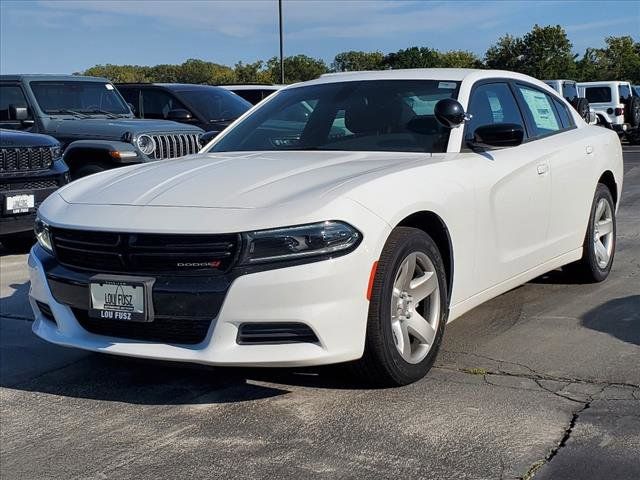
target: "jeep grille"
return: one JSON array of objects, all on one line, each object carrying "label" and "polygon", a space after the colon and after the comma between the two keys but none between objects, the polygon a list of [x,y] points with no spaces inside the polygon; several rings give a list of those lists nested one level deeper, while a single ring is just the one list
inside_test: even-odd
[{"label": "jeep grille", "polygon": [[20,147],[16,148],[0,148],[0,171],[9,173],[14,172],[29,171],[46,170],[52,165],[53,159],[53,151],[52,147]]},{"label": "jeep grille", "polygon": [[190,133],[188,134],[161,134],[151,135],[155,145],[155,149],[152,155],[153,159],[163,159],[176,158],[199,152],[199,135]]}]

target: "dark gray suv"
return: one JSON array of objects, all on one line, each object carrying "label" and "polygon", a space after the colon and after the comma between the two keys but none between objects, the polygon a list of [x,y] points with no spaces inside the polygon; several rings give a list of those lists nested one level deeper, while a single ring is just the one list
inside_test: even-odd
[{"label": "dark gray suv", "polygon": [[162,159],[178,158],[198,151],[203,130],[195,126],[166,120],[144,120],[135,118],[129,106],[111,83],[105,78],[65,75],[0,75],[0,128],[22,130],[51,135],[60,142],[64,153],[64,159],[70,169],[72,178],[76,178],[119,166]]}]

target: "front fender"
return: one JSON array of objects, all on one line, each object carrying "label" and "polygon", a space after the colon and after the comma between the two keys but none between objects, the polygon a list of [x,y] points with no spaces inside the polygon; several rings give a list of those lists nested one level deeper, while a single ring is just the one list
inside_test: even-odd
[{"label": "front fender", "polygon": [[69,144],[65,150],[63,158],[66,160],[70,158],[74,155],[80,152],[95,152],[108,153],[110,160],[115,163],[128,164],[140,163],[149,161],[150,160],[133,145],[127,142],[107,140],[79,140]]}]

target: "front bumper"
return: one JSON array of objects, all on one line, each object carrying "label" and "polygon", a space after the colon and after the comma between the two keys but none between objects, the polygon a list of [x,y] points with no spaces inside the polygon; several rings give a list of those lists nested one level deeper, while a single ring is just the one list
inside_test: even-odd
[{"label": "front bumper", "polygon": [[[37,208],[48,196],[62,186],[68,183],[68,168],[64,162],[59,160],[54,162],[49,170],[38,172],[24,172],[8,174],[0,176],[0,235],[8,235],[32,231]],[[5,197],[18,194],[33,194],[35,198],[35,207],[32,212],[13,215],[5,213]]]},{"label": "front bumper", "polygon": [[[216,288],[221,296],[218,306],[214,297],[210,297],[212,306],[207,333],[203,341],[189,345],[118,338],[92,333],[83,327],[77,315],[78,302],[89,301],[81,292],[86,292],[86,279],[66,274],[64,268],[52,268],[47,263],[53,259],[37,245],[33,248],[28,261],[31,284],[29,295],[35,318],[33,330],[39,337],[56,344],[111,354],[216,365],[269,366],[306,366],[344,362],[360,358],[364,349],[368,304],[366,292],[371,265],[376,254],[361,244],[355,251],[338,258],[302,265],[239,275],[228,286],[208,288],[208,295],[215,295]],[[238,330],[241,324],[295,322],[308,326],[319,340],[314,343],[296,343],[247,345],[237,343]],[[171,292],[156,290],[157,282],[154,288],[154,309],[171,309]],[[55,320],[50,320],[41,312],[37,302],[48,305]],[[200,316],[204,314],[201,303],[188,307],[191,314],[195,308]],[[174,304],[185,301],[186,296],[174,295]],[[70,284],[73,288],[61,289],[60,282]]]}]

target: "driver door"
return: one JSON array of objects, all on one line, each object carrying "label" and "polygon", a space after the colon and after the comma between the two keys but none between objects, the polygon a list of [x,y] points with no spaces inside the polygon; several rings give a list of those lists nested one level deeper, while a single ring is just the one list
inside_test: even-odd
[{"label": "driver door", "polygon": [[[550,162],[543,153],[539,152],[535,141],[530,142],[526,139],[520,146],[480,151],[468,150],[466,154],[472,159],[477,183],[476,200],[477,219],[476,223],[476,277],[480,291],[495,286],[539,265],[546,260],[545,249],[549,222],[551,189]],[[525,123],[510,83],[497,81],[477,85],[472,92],[467,111],[472,117],[465,127],[465,143],[472,138],[476,128],[487,124],[506,123],[520,124],[526,133]]]}]

